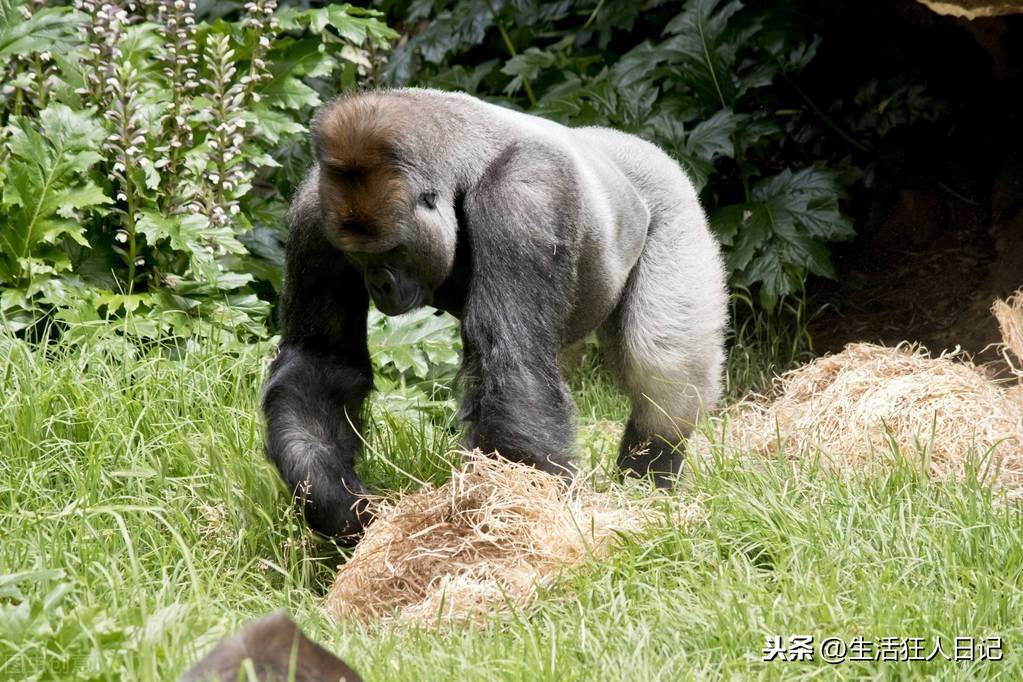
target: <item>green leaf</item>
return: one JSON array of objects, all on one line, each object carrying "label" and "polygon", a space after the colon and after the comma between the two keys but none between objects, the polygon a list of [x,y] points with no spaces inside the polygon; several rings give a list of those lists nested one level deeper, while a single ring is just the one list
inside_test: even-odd
[{"label": "green leaf", "polygon": [[461,65],[456,65],[449,69],[441,71],[431,79],[431,86],[441,89],[467,92],[473,94],[477,92],[483,80],[493,72],[499,63],[498,59],[491,59],[469,68]]},{"label": "green leaf", "polygon": [[343,41],[358,45],[368,41],[382,48],[387,47],[387,42],[398,38],[399,34],[382,21],[384,14],[375,10],[354,7],[346,3],[321,8],[300,10],[290,6],[283,8],[274,15],[281,29],[292,32],[299,32],[307,28],[314,33],[323,34],[329,26]]},{"label": "green leaf", "polygon": [[77,26],[74,15],[68,7],[54,7],[35,10],[30,18],[26,20],[21,10],[26,4],[9,0],[0,0],[0,59],[5,60],[18,55],[23,55],[46,50],[51,51],[62,51],[73,44]]},{"label": "green leaf", "polygon": [[712,161],[721,157],[731,157],[734,152],[733,137],[746,117],[735,113],[729,109],[725,108],[717,112],[712,116],[696,125],[685,139],[685,149],[687,156],[708,161]]},{"label": "green leaf", "polygon": [[726,265],[743,284],[760,284],[761,303],[772,305],[781,297],[794,292],[807,273],[832,278],[836,275],[827,250],[828,242],[852,237],[854,233],[850,220],[839,209],[838,201],[844,194],[836,171],[817,167],[808,167],[795,172],[787,169],[756,184],[752,191],[753,202],[725,207],[712,215],[712,224],[724,244],[730,247],[726,255]]},{"label": "green leaf", "polygon": [[610,72],[612,81],[619,87],[626,87],[646,78],[663,62],[669,57],[668,51],[661,45],[655,45],[649,41],[644,41],[624,54],[614,65]]},{"label": "green leaf", "polygon": [[278,78],[274,78],[264,87],[260,91],[261,96],[266,99],[268,103],[279,108],[295,110],[305,107],[317,107],[321,102],[319,95],[315,90],[298,78],[291,76],[286,76]]},{"label": "green leaf", "polygon": [[168,239],[175,249],[183,250],[187,247],[187,243],[175,239],[179,234],[178,226],[179,216],[165,217],[153,209],[145,209],[139,215],[134,228],[138,234],[145,236],[147,243],[154,246],[163,240]]},{"label": "green leaf", "polygon": [[416,58],[415,51],[418,35],[393,50],[388,57],[383,73],[384,80],[389,85],[403,85],[409,81],[416,68]]},{"label": "green leaf", "polygon": [[257,106],[252,109],[257,121],[257,132],[271,144],[277,144],[284,137],[304,134],[307,130],[305,126],[295,120],[285,112],[266,108],[266,107]]},{"label": "green leaf", "polygon": [[125,312],[130,313],[138,310],[141,305],[151,306],[155,298],[153,294],[124,294],[108,292],[96,297],[95,302],[96,306],[106,306],[109,313],[120,312]]},{"label": "green leaf", "polygon": [[80,222],[74,218],[77,211],[85,210],[111,201],[85,174],[101,157],[95,152],[106,135],[89,112],[76,112],[61,104],[53,104],[40,113],[38,122],[25,117],[12,117],[7,144],[11,157],[2,203],[8,214],[0,232],[0,242],[6,255],[26,258],[42,245],[54,244],[60,236],[67,235],[81,244],[85,244]]},{"label": "green leaf", "polygon": [[223,272],[214,280],[214,285],[217,289],[228,291],[240,288],[252,281],[252,275],[248,273]]},{"label": "green leaf", "polygon": [[150,190],[156,190],[160,185],[160,173],[153,160],[147,157],[142,157],[139,161],[139,168],[140,168],[145,187]]},{"label": "green leaf", "polygon": [[319,36],[312,36],[299,39],[285,38],[276,41],[269,55],[270,70],[276,78],[286,75],[298,76],[321,77],[329,75],[337,65],[336,61],[325,51],[325,44]]},{"label": "green leaf", "polygon": [[748,282],[760,282],[759,298],[761,305],[768,310],[772,310],[781,297],[797,292],[800,283],[799,279],[787,271],[780,254],[773,250],[766,250],[757,257],[751,264],[747,273]]},{"label": "green leaf", "polygon": [[654,140],[672,153],[687,168],[691,179],[699,191],[705,186],[714,169],[714,163],[718,158],[734,156],[734,139],[748,118],[746,115],[736,114],[727,108],[718,111],[709,118],[698,123],[687,132],[681,121],[666,113],[659,114],[648,121]]},{"label": "green leaf", "polygon": [[414,39],[425,61],[435,64],[441,64],[448,54],[455,51],[460,42],[460,37],[457,31],[458,21],[450,12],[444,12],[436,17],[425,30]]},{"label": "green leaf", "polygon": [[663,43],[662,49],[670,55],[670,60],[683,68],[679,75],[686,81],[691,83],[709,102],[716,102],[719,107],[733,106],[737,95],[731,76],[734,68],[735,48],[726,41],[726,32],[730,19],[744,6],[737,0],[690,0],[684,8],[665,28],[665,34],[673,36]]},{"label": "green leaf", "polygon": [[355,14],[351,5],[329,5],[325,8],[327,16],[327,23],[334,28],[342,39],[356,45],[360,45],[368,39],[379,44],[381,40],[397,39],[399,35],[379,20],[383,15],[378,12],[368,12],[360,16]]},{"label": "green leaf", "polygon": [[[729,208],[736,211],[737,215],[733,216],[735,234],[731,241],[732,247],[726,255],[726,265],[731,272],[741,272],[747,268],[757,252],[761,250],[769,243],[774,227],[771,213],[767,207],[758,205],[739,205]],[[715,222],[720,225],[729,209],[723,209],[715,214]]]},{"label": "green leaf", "polygon": [[386,318],[375,310],[371,310],[369,325],[372,356],[377,367],[383,372],[392,376],[424,380],[441,376],[452,377],[457,370],[459,361],[457,323],[448,315],[437,316],[431,309],[424,308],[397,318]]},{"label": "green leaf", "polygon": [[491,11],[490,0],[469,0],[469,2],[460,5],[457,12],[458,22],[455,29],[462,43],[468,45],[477,45],[483,42],[487,32],[494,24],[495,16],[493,11]]},{"label": "green leaf", "polygon": [[65,571],[61,569],[35,569],[0,575],[0,599],[12,599],[20,601],[25,599],[25,593],[21,590],[28,585],[39,583],[48,583],[55,580],[62,580],[65,576]]},{"label": "green leaf", "polygon": [[532,47],[508,60],[500,72],[514,77],[503,90],[508,94],[513,94],[522,88],[524,81],[530,81],[536,78],[540,71],[553,65],[557,56],[551,52],[543,51],[537,48]]},{"label": "green leaf", "polygon": [[794,172],[788,169],[757,184],[752,193],[754,200],[770,205],[776,216],[794,223],[810,235],[832,241],[850,238],[855,234],[850,220],[839,211],[838,200],[846,195],[838,180],[839,174],[835,171],[813,166]]}]

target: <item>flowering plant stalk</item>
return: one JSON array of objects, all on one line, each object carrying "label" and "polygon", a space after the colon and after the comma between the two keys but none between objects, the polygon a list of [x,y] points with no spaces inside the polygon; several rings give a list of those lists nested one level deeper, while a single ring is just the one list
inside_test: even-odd
[{"label": "flowering plant stalk", "polygon": [[387,48],[394,35],[372,11],[341,5],[308,10],[278,9],[276,0],[254,0],[225,19],[205,23],[190,0],[105,1],[75,0],[70,7],[0,0],[0,184],[0,326],[21,334],[75,328],[117,316],[129,319],[117,328],[148,340],[212,338],[224,343],[266,335],[268,308],[274,299],[282,253],[284,201],[297,181],[307,121],[324,96],[373,75],[367,55]]}]

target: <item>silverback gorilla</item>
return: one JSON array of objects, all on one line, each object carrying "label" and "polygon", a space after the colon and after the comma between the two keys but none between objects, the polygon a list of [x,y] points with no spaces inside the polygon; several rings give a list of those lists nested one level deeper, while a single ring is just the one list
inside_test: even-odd
[{"label": "silverback gorilla", "polygon": [[633,406],[618,456],[620,467],[666,487],[679,469],[685,438],[701,410],[713,407],[720,394],[727,298],[719,247],[709,230],[694,187],[676,162],[658,148],[634,136],[606,128],[570,128],[460,94],[421,89],[350,94],[323,108],[312,125],[316,161],[292,203],[281,311],[282,340],[263,395],[270,455],[314,530],[342,541],[354,541],[369,518],[360,496],[368,492],[354,472],[362,403],[373,385],[366,326],[369,299],[385,314],[397,315],[427,304],[460,318],[464,353],[461,376],[468,446],[554,472],[570,475],[574,406],[559,368],[560,351],[597,330],[608,362]]}]

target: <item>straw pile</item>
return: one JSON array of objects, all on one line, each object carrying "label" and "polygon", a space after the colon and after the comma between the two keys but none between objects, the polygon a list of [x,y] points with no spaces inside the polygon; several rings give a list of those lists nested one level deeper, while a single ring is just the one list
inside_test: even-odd
[{"label": "straw pile", "polygon": [[649,512],[618,497],[586,490],[578,485],[569,490],[559,478],[533,468],[472,453],[448,483],[438,488],[425,487],[381,507],[352,556],[341,568],[324,606],[333,618],[373,619],[427,624],[453,620],[468,620],[526,604],[539,586],[549,581],[558,569],[606,555],[618,534],[641,530]]},{"label": "straw pile", "polygon": [[1008,388],[1009,395],[1023,408],[1023,289],[1019,289],[1015,294],[1004,301],[996,301],[992,308],[992,312],[998,321],[1001,335],[1003,340],[1002,354],[1011,370],[1021,380],[1018,386]]},{"label": "straw pile", "polygon": [[[969,453],[990,457],[979,477],[1018,490],[1023,488],[1023,386],[995,382],[958,352],[932,357],[919,346],[904,344],[891,348],[855,342],[836,355],[823,357],[780,376],[767,396],[750,396],[726,411],[718,433],[726,447],[771,457],[782,451],[791,457],[818,451],[843,469],[868,466],[896,446],[907,457],[927,455],[930,474],[961,479],[967,474]],[[1000,323],[1005,348],[1023,360],[1023,291],[1008,300],[996,302],[993,311]],[[696,445],[698,451],[709,452],[711,444],[705,439]]]},{"label": "straw pile", "polygon": [[[998,321],[1000,333],[1003,340],[1003,355],[1015,374],[1023,379],[1023,288],[1004,301],[998,299],[993,305],[991,311]],[[1015,358],[1010,357],[1011,353]]]}]

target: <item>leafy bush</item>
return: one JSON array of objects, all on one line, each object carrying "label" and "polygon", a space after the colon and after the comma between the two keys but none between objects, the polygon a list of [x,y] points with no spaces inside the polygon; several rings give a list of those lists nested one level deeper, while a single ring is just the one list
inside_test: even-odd
[{"label": "leafy bush", "polygon": [[819,41],[782,2],[746,7],[737,0],[688,0],[684,2],[613,0],[569,0],[527,3],[508,0],[385,0],[379,5],[407,27],[408,40],[395,49],[385,74],[391,83],[411,82],[467,91],[571,125],[608,125],[639,134],[663,147],[687,167],[711,212],[711,220],[727,250],[727,260],[734,284],[758,289],[760,303],[771,309],[780,297],[799,291],[807,273],[833,277],[827,243],[851,237],[854,231],[839,205],[848,173],[809,161],[790,142],[794,133],[785,126],[786,97],[794,97],[785,87],[815,56]]},{"label": "leafy bush", "polygon": [[388,318],[374,309],[369,312],[369,339],[375,365],[380,373],[395,382],[449,381],[454,378],[460,364],[460,343],[454,318],[447,314],[439,315],[431,308],[423,308],[397,318]]},{"label": "leafy bush", "polygon": [[424,308],[399,317],[389,318],[372,308],[369,315],[369,345],[376,372],[376,385],[379,390],[374,398],[374,404],[385,414],[416,424],[449,422],[455,407],[453,387],[461,359],[461,344],[456,320],[448,314],[438,315],[432,308]]},{"label": "leafy bush", "polygon": [[121,6],[81,0],[66,8],[0,0],[0,83],[0,185],[0,323],[14,331],[37,332],[47,327],[74,325],[131,313],[129,332],[147,340],[179,337],[230,340],[265,336],[268,303],[256,296],[279,283],[286,195],[304,163],[301,159],[287,167],[275,159],[289,160],[322,93],[353,85],[367,70],[369,52],[386,48],[396,34],[380,22],[378,13],[344,4],[312,9],[276,8],[276,0],[252,0],[229,21],[196,22],[195,3],[167,0]]}]

